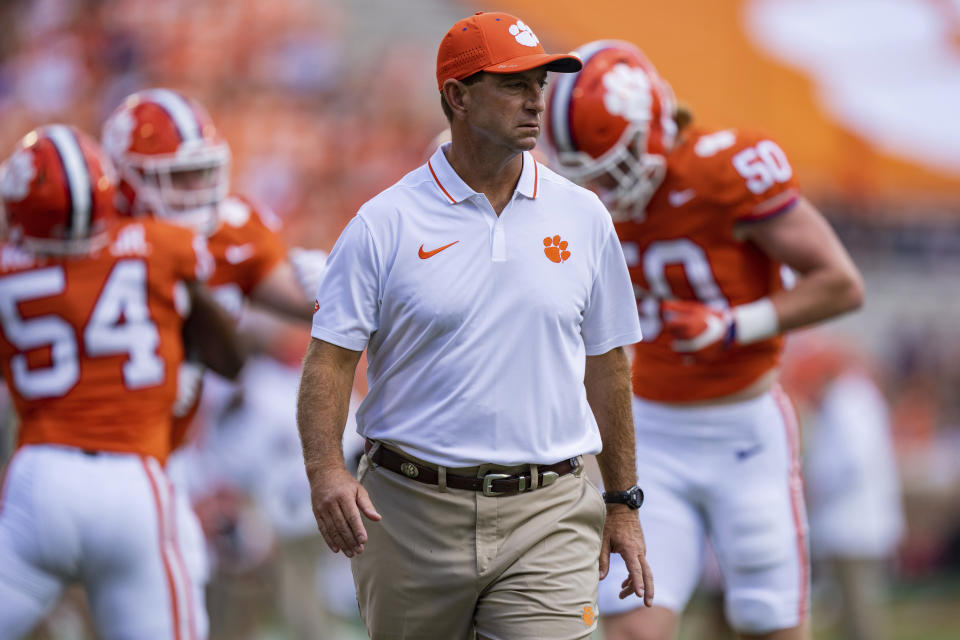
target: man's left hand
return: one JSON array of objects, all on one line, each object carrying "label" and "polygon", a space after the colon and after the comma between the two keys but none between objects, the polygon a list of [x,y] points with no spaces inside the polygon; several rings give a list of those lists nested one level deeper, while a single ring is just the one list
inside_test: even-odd
[{"label": "man's left hand", "polygon": [[626,599],[631,593],[643,598],[645,606],[652,606],[654,594],[653,576],[645,556],[645,542],[636,511],[631,510],[624,505],[608,505],[601,550],[599,565],[601,581],[606,577],[609,567],[609,557],[611,552],[621,554],[629,574],[622,584],[619,599]]}]

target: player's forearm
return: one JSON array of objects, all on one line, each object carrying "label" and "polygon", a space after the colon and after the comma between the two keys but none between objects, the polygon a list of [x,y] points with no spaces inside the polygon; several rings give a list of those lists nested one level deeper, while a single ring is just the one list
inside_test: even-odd
[{"label": "player's forearm", "polygon": [[597,458],[605,489],[610,490],[624,490],[636,484],[635,441],[631,406],[632,398],[629,367],[623,348],[617,348],[603,355],[587,357],[584,381],[588,401],[597,421],[604,448]]},{"label": "player's forearm", "polygon": [[862,305],[864,294],[862,278],[852,259],[823,215],[808,201],[802,198],[791,210],[770,220],[742,227],[740,231],[774,261],[787,265],[800,275],[794,288],[774,294],[769,299],[776,313],[764,315],[762,305],[754,308],[760,312],[747,315],[755,325],[745,333],[761,339],[768,333],[781,332],[812,324],[855,309]]},{"label": "player's forearm", "polygon": [[786,331],[817,323],[856,309],[863,305],[864,293],[863,283],[857,270],[851,264],[849,269],[842,266],[831,266],[809,272],[800,277],[795,287],[788,291],[779,292],[771,297],[771,301],[775,307],[780,331]]},{"label": "player's forearm", "polygon": [[230,316],[211,296],[204,285],[196,282],[186,283],[191,299],[191,310],[183,325],[184,342],[188,350],[196,353],[202,363],[218,374],[229,379],[236,379],[246,359],[246,350],[236,331],[236,324]]},{"label": "player's forearm", "polygon": [[304,362],[298,397],[297,420],[308,478],[333,465],[344,466],[342,447],[342,438],[347,419],[353,378],[360,353],[343,349],[313,338],[308,348]]},{"label": "player's forearm", "polygon": [[254,288],[250,297],[255,304],[292,320],[310,322],[312,318],[314,309],[314,299],[307,297],[298,282],[295,272],[288,262],[280,262],[267,277]]}]

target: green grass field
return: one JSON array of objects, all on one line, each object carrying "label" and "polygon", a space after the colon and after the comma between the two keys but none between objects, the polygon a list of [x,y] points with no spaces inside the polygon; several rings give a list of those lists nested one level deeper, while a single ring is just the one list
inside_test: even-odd
[{"label": "green grass field", "polygon": [[[894,588],[886,612],[889,633],[888,640],[960,640],[960,579],[936,581],[917,585],[900,585]],[[679,640],[725,640],[736,637],[719,631],[716,622],[718,614],[706,597],[699,597],[694,600],[682,624]],[[823,604],[815,603],[813,613],[814,640],[846,640],[835,622],[824,609]]]},{"label": "green grass field", "polygon": [[[895,589],[887,611],[888,620],[890,627],[888,640],[960,640],[960,581],[940,581],[932,583],[912,586],[901,586]],[[734,640],[734,636],[716,626],[716,612],[707,597],[699,596],[693,602],[683,621],[678,640]],[[814,609],[814,640],[846,640],[838,629],[823,627],[826,621]],[[359,626],[350,625],[341,629],[341,635],[332,640],[364,640],[367,636]],[[602,633],[597,632],[591,640],[603,640]]]}]

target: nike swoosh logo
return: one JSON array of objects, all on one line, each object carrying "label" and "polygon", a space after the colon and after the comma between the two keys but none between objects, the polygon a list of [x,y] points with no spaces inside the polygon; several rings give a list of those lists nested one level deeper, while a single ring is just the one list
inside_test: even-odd
[{"label": "nike swoosh logo", "polygon": [[763,443],[758,443],[746,449],[737,450],[735,453],[738,460],[745,460],[757,454],[763,450]]},{"label": "nike swoosh logo", "polygon": [[680,191],[671,191],[668,195],[668,199],[671,206],[675,207],[679,207],[685,204],[694,198],[697,192],[691,188]]},{"label": "nike swoosh logo", "polygon": [[255,252],[255,247],[253,243],[244,243],[246,244],[228,246],[225,251],[225,257],[228,262],[232,264],[236,264],[247,260],[253,256]]},{"label": "nike swoosh logo", "polygon": [[455,241],[451,243],[430,251],[425,251],[422,244],[419,249],[418,254],[421,259],[427,259],[433,256],[455,244],[460,241]]}]

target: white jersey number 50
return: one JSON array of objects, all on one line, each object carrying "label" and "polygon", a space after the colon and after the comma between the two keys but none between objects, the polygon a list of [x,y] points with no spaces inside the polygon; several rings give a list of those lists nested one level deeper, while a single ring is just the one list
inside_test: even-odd
[{"label": "white jersey number 50", "polygon": [[[9,341],[21,352],[47,347],[51,350],[51,365],[30,369],[25,353],[20,353],[11,358],[12,382],[20,394],[28,399],[62,396],[72,389],[80,377],[79,350],[73,327],[61,317],[53,314],[25,319],[20,314],[18,304],[63,293],[66,286],[64,270],[60,265],[11,275],[0,279],[0,322]],[[127,259],[118,261],[108,277],[90,318],[83,332],[83,343],[86,354],[93,357],[125,354],[129,357],[122,367],[124,384],[130,390],[161,384],[165,378],[164,362],[156,353],[159,342],[159,333],[149,314],[147,303],[146,266],[142,260]]]},{"label": "white jersey number 50", "polygon": [[792,177],[792,169],[784,153],[778,145],[770,140],[764,140],[759,142],[754,146],[742,150],[733,157],[732,162],[735,169],[746,181],[747,188],[754,194],[761,194],[776,183],[784,183]]},{"label": "white jersey number 50", "polygon": [[660,305],[661,300],[676,298],[666,277],[666,268],[670,265],[680,265],[698,301],[717,309],[727,309],[729,304],[717,283],[706,255],[702,248],[687,238],[652,242],[641,255],[636,245],[625,244],[624,253],[631,268],[638,266],[642,260],[643,273],[651,291],[636,290],[643,340],[649,342],[655,340],[661,332]]}]

